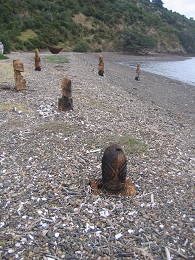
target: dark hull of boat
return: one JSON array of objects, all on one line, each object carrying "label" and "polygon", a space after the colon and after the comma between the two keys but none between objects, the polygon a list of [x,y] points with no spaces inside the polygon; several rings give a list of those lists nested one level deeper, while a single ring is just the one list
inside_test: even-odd
[{"label": "dark hull of boat", "polygon": [[57,54],[61,51],[62,51],[63,48],[56,48],[51,46],[47,46],[49,50],[52,54]]}]

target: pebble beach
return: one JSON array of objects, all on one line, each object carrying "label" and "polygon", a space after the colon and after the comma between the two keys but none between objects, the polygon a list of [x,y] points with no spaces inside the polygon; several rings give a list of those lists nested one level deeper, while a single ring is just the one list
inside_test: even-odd
[{"label": "pebble beach", "polygon": [[[0,129],[1,133],[0,168],[0,259],[42,259],[47,260],[70,259],[104,260],[133,259],[167,260],[174,259],[195,259],[195,216],[194,212],[195,182],[195,126],[195,87],[175,80],[141,71],[140,81],[135,81],[135,69],[121,65],[119,62],[131,59],[138,61],[151,58],[150,56],[132,56],[115,53],[104,53],[105,73],[103,77],[98,75],[98,53],[82,53],[62,52],[56,55],[46,52],[40,52],[41,62],[41,71],[34,71],[34,52],[30,53],[12,53],[7,55],[10,59],[0,61]],[[94,195],[89,187],[89,180],[101,178],[101,161],[105,148],[111,143],[117,143],[122,146],[127,156],[128,176],[134,184],[137,192],[136,196],[128,197],[104,194]],[[58,99],[62,96],[61,83],[64,76],[72,80],[73,110],[61,113],[58,109]],[[24,76],[28,89],[23,91],[14,91],[13,59],[20,59],[24,65]],[[155,56],[154,59],[180,59],[180,57],[168,56]],[[57,62],[58,57],[67,58],[69,62]],[[48,60],[51,56],[56,57],[56,61]]]}]

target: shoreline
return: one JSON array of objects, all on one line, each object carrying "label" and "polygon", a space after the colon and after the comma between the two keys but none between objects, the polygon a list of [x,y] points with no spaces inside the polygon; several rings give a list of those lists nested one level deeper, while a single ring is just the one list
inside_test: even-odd
[{"label": "shoreline", "polygon": [[[62,53],[56,57],[63,56],[69,59],[70,63],[51,63],[46,59],[53,54],[40,52],[42,67],[41,71],[34,71],[34,53],[14,53],[9,55],[11,61],[3,61],[3,64],[11,63],[12,59],[20,58],[24,65],[24,74],[29,90],[17,92],[13,90],[14,80],[11,75],[6,83],[0,82],[0,113],[1,147],[0,160],[2,168],[0,186],[1,205],[0,240],[0,249],[1,257],[7,259],[23,258],[28,259],[60,259],[123,260],[125,255],[129,259],[148,256],[152,259],[165,259],[168,251],[173,258],[193,259],[195,250],[194,245],[194,214],[193,210],[194,196],[194,159],[195,140],[193,116],[183,115],[177,112],[178,105],[173,98],[174,111],[166,103],[165,95],[159,91],[164,86],[174,86],[178,84],[163,77],[143,72],[139,83],[134,80],[135,70],[122,67],[113,62],[118,56],[104,57],[105,65],[105,77],[100,77],[97,72],[98,64],[98,54]],[[128,161],[128,176],[135,185],[137,193],[135,197],[112,196],[105,194],[98,196],[91,194],[88,180],[101,178],[101,159],[105,148],[112,142],[117,142],[124,148]],[[58,112],[58,98],[62,96],[61,83],[63,77],[72,79],[73,110],[66,112]],[[156,96],[151,99],[151,93]],[[175,96],[173,92],[169,95]]]},{"label": "shoreline", "polygon": [[[105,75],[111,78],[115,76],[115,80],[118,84],[123,86],[127,91],[131,91],[135,95],[136,95],[143,101],[152,103],[157,104],[163,108],[168,110],[179,116],[184,118],[184,121],[191,121],[193,125],[195,122],[195,107],[194,103],[195,97],[195,87],[187,83],[182,82],[178,80],[169,78],[169,77],[158,75],[151,72],[141,71],[140,81],[136,82],[134,79],[135,75],[135,68],[125,66],[118,63],[118,62],[135,61],[139,62],[152,59],[151,57],[129,56],[119,55],[115,53],[114,55],[109,53],[103,53],[105,61]],[[87,54],[94,67],[95,67],[95,63],[98,58],[98,54]],[[172,60],[174,61],[176,58],[172,56],[166,56],[163,58],[167,61]],[[86,55],[79,54],[78,56],[85,59]],[[162,57],[158,56],[157,60],[162,61]],[[181,58],[177,56],[177,60],[182,60]]]}]

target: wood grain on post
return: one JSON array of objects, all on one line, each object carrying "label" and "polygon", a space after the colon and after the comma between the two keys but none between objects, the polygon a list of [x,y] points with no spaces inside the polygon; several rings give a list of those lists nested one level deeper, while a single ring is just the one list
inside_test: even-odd
[{"label": "wood grain on post", "polygon": [[98,74],[101,76],[104,76],[104,64],[103,57],[100,53],[99,58],[98,70]]},{"label": "wood grain on post", "polygon": [[27,89],[26,85],[26,81],[21,74],[21,72],[24,72],[24,68],[23,63],[19,60],[13,60],[14,75],[15,83],[15,89],[18,91],[22,90],[26,90]]},{"label": "wood grain on post", "polygon": [[62,97],[58,99],[58,108],[60,111],[64,111],[73,110],[73,104],[72,93],[71,80],[67,78],[64,78],[62,81],[62,86],[61,84],[62,92]]},{"label": "wood grain on post", "polygon": [[136,70],[136,75],[135,80],[139,80],[140,78],[140,64],[138,64]]},{"label": "wood grain on post", "polygon": [[38,49],[36,47],[35,51],[35,55],[34,59],[35,63],[35,71],[41,71],[41,59],[40,58]]},{"label": "wood grain on post", "polygon": [[132,183],[130,179],[126,179],[127,173],[127,161],[126,156],[122,148],[122,147],[117,144],[112,144],[105,149],[104,154],[102,158],[102,179],[98,180],[90,180],[90,184],[92,191],[92,193],[96,194],[100,194],[101,192],[105,192],[109,194],[112,194],[126,196],[131,196],[136,195],[136,192],[134,184]]}]

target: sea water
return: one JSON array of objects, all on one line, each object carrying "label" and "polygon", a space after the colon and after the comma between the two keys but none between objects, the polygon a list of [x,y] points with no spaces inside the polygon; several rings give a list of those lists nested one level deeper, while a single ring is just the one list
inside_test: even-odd
[{"label": "sea water", "polygon": [[136,67],[139,62],[141,65],[141,70],[145,71],[164,76],[190,84],[195,86],[195,57],[191,57],[193,58],[188,58],[184,60],[180,61],[158,61],[152,60],[148,61],[126,62],[121,62],[121,64],[132,67]]}]

